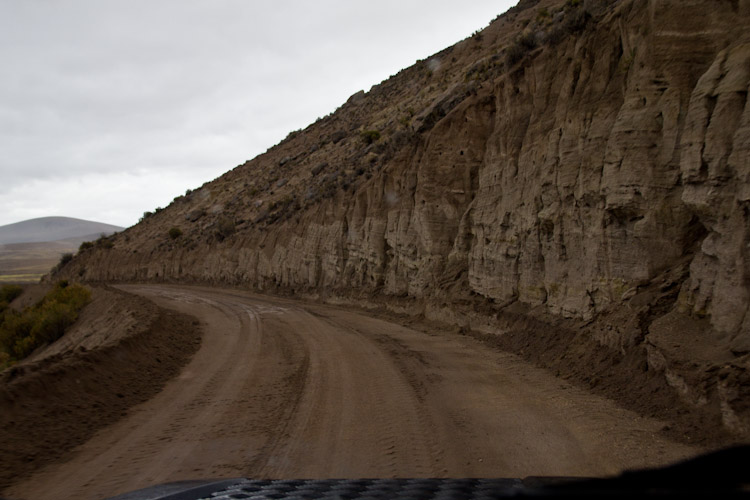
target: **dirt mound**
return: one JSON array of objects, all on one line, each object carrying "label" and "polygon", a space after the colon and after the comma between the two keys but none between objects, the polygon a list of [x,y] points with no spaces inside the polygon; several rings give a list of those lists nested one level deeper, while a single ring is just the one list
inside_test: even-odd
[{"label": "dirt mound", "polygon": [[[507,315],[502,319],[509,332],[503,336],[472,331],[466,333],[490,346],[521,355],[524,359],[549,370],[556,375],[616,402],[623,407],[635,411],[642,416],[656,418],[669,423],[660,430],[664,435],[681,442],[716,448],[743,441],[743,437],[729,432],[722,422],[722,406],[715,391],[700,405],[687,403],[670,384],[669,378],[649,364],[649,354],[645,345],[630,349],[625,354],[603,345],[594,346],[568,325],[547,323],[522,315]],[[745,367],[738,364],[722,369],[734,377],[747,378]],[[705,380],[701,381],[708,391],[713,382],[705,375],[709,370],[697,370],[693,367],[696,376],[703,376]],[[745,388],[748,382],[731,380],[733,386]]]},{"label": "dirt mound", "polygon": [[[160,308],[144,299],[115,289],[95,289],[91,310],[84,313],[72,332],[29,361],[20,364],[0,374],[0,470],[0,488],[58,459],[63,453],[84,442],[98,430],[124,416],[129,408],[154,396],[170,378],[176,375],[199,347],[201,332],[197,322],[189,316]],[[140,320],[145,320],[138,329],[122,319],[124,311],[129,311]]]},{"label": "dirt mound", "polygon": [[[35,362],[56,355],[68,355],[78,350],[91,351],[102,348],[116,345],[125,338],[136,334],[152,323],[157,310],[152,304],[144,303],[140,298],[123,295],[122,291],[108,287],[94,287],[91,301],[80,314],[80,319],[57,341],[34,353],[27,361]],[[18,300],[24,299],[26,292]],[[36,285],[41,288],[46,285]]]}]

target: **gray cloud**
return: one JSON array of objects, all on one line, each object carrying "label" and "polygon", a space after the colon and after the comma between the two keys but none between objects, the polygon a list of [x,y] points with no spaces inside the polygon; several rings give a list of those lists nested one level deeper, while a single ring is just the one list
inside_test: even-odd
[{"label": "gray cloud", "polygon": [[376,3],[286,0],[163,0],[159,1],[43,0],[0,0],[0,62],[4,68],[0,86],[0,202],[4,208],[0,224],[43,215],[69,215],[129,226],[145,211],[166,203],[189,187],[195,187],[273,146],[291,130],[301,128],[334,109],[359,89],[368,89],[399,70],[471,34],[515,2],[478,0],[457,8],[455,2],[416,0],[382,0]]}]

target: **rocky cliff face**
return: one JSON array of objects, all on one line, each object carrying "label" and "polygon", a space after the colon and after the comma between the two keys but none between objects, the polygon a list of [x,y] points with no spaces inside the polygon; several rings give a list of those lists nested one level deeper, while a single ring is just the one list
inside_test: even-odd
[{"label": "rocky cliff face", "polygon": [[[259,156],[185,196],[131,228],[78,255],[59,275],[90,280],[162,280],[211,282],[372,300],[411,299],[425,315],[503,334],[495,320],[508,308],[552,322],[565,318],[590,341],[620,353],[641,349],[651,370],[659,372],[682,397],[698,407],[714,400],[726,426],[738,432],[748,432],[747,375],[750,332],[750,111],[747,101],[750,73],[750,0],[699,0],[543,1],[524,1],[480,33],[405,70],[367,92],[353,95],[341,108]],[[480,320],[459,311],[464,304],[481,304],[491,310]],[[731,366],[731,385],[716,382],[716,366]]]}]

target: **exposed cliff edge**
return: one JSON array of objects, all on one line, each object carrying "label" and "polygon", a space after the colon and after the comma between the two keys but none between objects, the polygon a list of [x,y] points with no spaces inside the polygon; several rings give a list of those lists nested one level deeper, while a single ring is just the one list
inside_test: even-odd
[{"label": "exposed cliff edge", "polygon": [[[501,337],[507,346],[565,374],[574,373],[596,385],[622,383],[622,399],[647,399],[646,391],[673,391],[676,402],[704,412],[705,418],[741,436],[750,433],[750,195],[750,0],[657,0],[577,1],[524,1],[482,31],[352,98],[334,113],[289,136],[276,147],[183,197],[131,228],[79,253],[57,275],[91,281],[170,281],[219,283],[333,298],[361,304],[408,304],[409,312]],[[616,376],[602,366],[619,366]]]}]

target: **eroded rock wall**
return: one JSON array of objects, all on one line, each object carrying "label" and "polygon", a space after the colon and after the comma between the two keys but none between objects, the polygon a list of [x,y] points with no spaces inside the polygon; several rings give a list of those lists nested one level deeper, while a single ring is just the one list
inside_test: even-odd
[{"label": "eroded rock wall", "polygon": [[618,2],[587,28],[558,42],[531,49],[520,62],[470,85],[460,83],[448,88],[432,105],[449,109],[425,110],[431,121],[408,139],[366,183],[310,207],[294,220],[240,232],[226,240],[202,242],[192,249],[162,247],[144,240],[136,250],[115,248],[91,257],[84,274],[89,279],[188,279],[298,288],[360,288],[398,296],[431,297],[463,275],[468,290],[502,304],[518,300],[563,316],[589,318],[613,305],[683,258],[691,258],[690,275],[681,296],[681,306],[695,314],[710,317],[715,329],[733,335],[750,335],[750,263],[748,259],[748,202],[750,198],[750,112],[746,101],[750,78],[750,42],[743,26],[750,18],[748,2],[724,2],[655,0]]},{"label": "eroded rock wall", "polygon": [[[720,404],[724,425],[750,432],[750,411],[744,403],[750,352],[750,194],[750,0],[633,0],[586,2],[540,0],[498,18],[486,30],[349,99],[340,109],[281,143],[92,250],[83,251],[57,275],[96,281],[171,281],[211,283],[343,297],[364,303],[373,298],[414,301],[425,316],[481,331],[504,333],[498,314],[507,306],[580,323],[575,350],[606,348],[601,366],[616,358],[629,359],[629,369],[659,372],[678,393],[695,405]],[[458,307],[482,302],[491,312]],[[184,234],[171,240],[167,231],[176,225]]]}]

